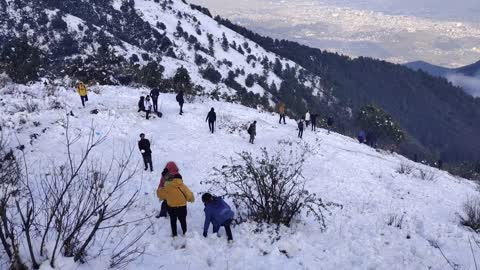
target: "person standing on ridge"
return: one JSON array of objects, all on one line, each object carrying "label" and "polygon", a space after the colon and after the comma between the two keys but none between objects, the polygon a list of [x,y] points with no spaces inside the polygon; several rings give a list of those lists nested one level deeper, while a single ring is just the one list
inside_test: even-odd
[{"label": "person standing on ridge", "polygon": [[308,127],[311,119],[311,116],[309,111],[307,111],[305,115],[305,119],[306,127]]},{"label": "person standing on ridge", "polygon": [[138,142],[138,146],[143,158],[145,168],[143,169],[146,170],[148,169],[148,165],[150,166],[150,170],[153,171],[152,158],[151,156],[152,152],[150,148],[150,143],[148,139],[145,139],[145,135],[146,134],[142,133],[140,135],[140,141]]},{"label": "person standing on ridge", "polygon": [[283,123],[286,124],[285,119],[285,104],[282,102],[280,102],[278,111],[279,113],[280,118],[279,119],[279,124],[281,124],[283,118]]},{"label": "person standing on ridge", "polygon": [[151,90],[150,95],[152,99],[153,106],[153,110],[156,114],[158,111],[158,100],[160,93],[159,89],[156,87]]},{"label": "person standing on ridge", "polygon": [[327,126],[328,134],[330,134],[330,130],[332,129],[334,122],[333,118],[334,117],[330,116],[327,119]]},{"label": "person standing on ridge", "polygon": [[85,102],[88,101],[88,90],[84,84],[84,83],[80,81],[77,85],[77,91],[79,95],[81,98],[82,106],[85,107]]},{"label": "person standing on ridge", "polygon": [[179,174],[179,170],[177,166],[174,162],[169,162],[166,166],[167,171],[165,179],[165,187],[157,189],[157,195],[160,200],[166,200],[168,207],[168,214],[170,217],[170,224],[173,238],[177,237],[177,219],[179,220],[182,230],[184,236],[187,231],[187,224],[186,220],[187,214],[187,202],[194,203],[194,194],[190,190],[183,182],[182,176]]},{"label": "person standing on ridge", "polygon": [[299,119],[298,122],[298,128],[299,132],[298,133],[298,137],[301,138],[303,137],[304,124],[303,119]]},{"label": "person standing on ridge", "polygon": [[254,144],[254,140],[256,135],[256,123],[258,122],[254,121],[249,127],[247,131],[250,136],[249,143]]},{"label": "person standing on ridge", "polygon": [[311,129],[312,131],[316,131],[317,121],[318,114],[314,113],[316,114],[311,114]]},{"label": "person standing on ridge", "polygon": [[213,107],[212,107],[206,118],[206,123],[208,120],[209,129],[212,134],[214,133],[214,128],[216,120],[216,114]]},{"label": "person standing on ridge", "polygon": [[224,227],[227,235],[227,240],[229,243],[233,241],[233,238],[230,226],[231,226],[233,220],[234,214],[229,205],[220,197],[213,197],[210,193],[206,193],[202,195],[202,200],[205,206],[204,213],[205,211],[205,218],[203,234],[204,237],[207,237],[208,233],[208,229],[211,222],[213,225],[213,233],[217,233],[222,225]]},{"label": "person standing on ridge", "polygon": [[176,96],[176,100],[179,104],[180,108],[180,110],[179,114],[182,115],[183,115],[183,110],[184,98],[184,94],[183,90],[180,90],[178,94]]},{"label": "person standing on ridge", "polygon": [[152,108],[152,104],[150,100],[150,97],[147,95],[145,99],[144,104],[146,114],[146,118],[147,120],[149,119],[149,115],[151,112]]}]

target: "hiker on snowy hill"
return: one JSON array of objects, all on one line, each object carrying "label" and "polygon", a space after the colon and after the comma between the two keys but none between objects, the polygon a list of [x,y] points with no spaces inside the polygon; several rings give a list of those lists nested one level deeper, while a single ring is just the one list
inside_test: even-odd
[{"label": "hiker on snowy hill", "polygon": [[85,102],[88,101],[88,95],[87,97],[88,91],[86,87],[83,82],[78,82],[77,85],[77,91],[81,98],[82,106],[85,107]]},{"label": "hiker on snowy hill", "polygon": [[184,235],[187,231],[187,225],[186,221],[187,211],[187,202],[194,203],[194,195],[190,190],[183,182],[182,177],[179,173],[177,165],[173,162],[169,162],[166,167],[168,171],[166,174],[164,187],[157,189],[157,195],[160,200],[166,200],[168,207],[168,213],[170,217],[170,221],[172,233],[173,238],[177,236],[177,218],[180,222],[181,227]]},{"label": "hiker on snowy hill", "polygon": [[307,126],[308,128],[311,118],[311,116],[309,111],[307,111],[305,115],[306,128]]},{"label": "hiker on snowy hill", "polygon": [[213,107],[212,107],[206,118],[206,122],[208,121],[209,128],[211,133],[213,134],[214,132],[214,127],[216,120],[216,114]]},{"label": "hiker on snowy hill", "polygon": [[180,90],[178,94],[176,96],[176,100],[179,104],[180,108],[180,113],[178,114],[183,115],[183,110],[184,98],[184,94],[183,90]]},{"label": "hiker on snowy hill", "polygon": [[316,114],[311,114],[311,129],[312,131],[316,131],[317,121],[318,114],[314,113]]},{"label": "hiker on snowy hill", "polygon": [[207,237],[208,233],[208,229],[211,222],[213,225],[213,233],[217,233],[222,225],[224,227],[227,235],[227,239],[229,242],[233,241],[233,238],[230,226],[233,220],[234,214],[230,207],[222,198],[213,196],[209,193],[202,194],[202,200],[205,206],[204,213],[205,211],[205,218],[203,234],[204,237]]},{"label": "hiker on snowy hill", "polygon": [[282,101],[279,105],[279,109],[278,110],[280,118],[279,119],[279,124],[281,124],[283,118],[283,123],[286,124],[285,119],[285,105]]},{"label": "hiker on snowy hill", "polygon": [[150,143],[148,139],[145,139],[145,135],[146,134],[142,133],[140,135],[140,141],[138,142],[138,146],[143,158],[144,163],[145,167],[144,170],[146,170],[148,169],[148,165],[150,166],[150,170],[153,171],[153,168],[151,154],[152,152],[150,148]]},{"label": "hiker on snowy hill", "polygon": [[140,98],[138,102],[138,112],[144,112],[145,110],[145,106],[144,104],[145,100],[144,96],[140,96]]},{"label": "hiker on snowy hill", "polygon": [[300,138],[302,138],[303,134],[304,127],[304,123],[303,119],[299,119],[298,122],[298,131],[299,129],[298,136]]},{"label": "hiker on snowy hill", "polygon": [[363,144],[365,142],[366,136],[365,132],[364,131],[360,131],[357,137],[357,138],[359,142],[359,143]]},{"label": "hiker on snowy hill", "polygon": [[153,106],[153,110],[156,114],[158,111],[158,98],[160,94],[160,92],[158,88],[153,88],[150,93],[151,98],[152,98]]},{"label": "hiker on snowy hill", "polygon": [[144,103],[145,110],[146,114],[146,118],[147,120],[149,119],[149,115],[152,109],[152,104],[150,100],[150,97],[148,96],[146,96]]},{"label": "hiker on snowy hill", "polygon": [[249,143],[254,144],[254,140],[256,135],[256,121],[254,121],[249,127],[247,131],[250,136]]},{"label": "hiker on snowy hill", "polygon": [[332,129],[334,122],[333,117],[329,116],[327,119],[327,126],[328,134],[330,134],[330,130]]}]

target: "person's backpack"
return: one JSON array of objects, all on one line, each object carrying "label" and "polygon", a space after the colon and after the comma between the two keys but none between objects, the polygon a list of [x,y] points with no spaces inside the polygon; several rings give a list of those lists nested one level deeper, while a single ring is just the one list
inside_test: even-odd
[{"label": "person's backpack", "polygon": [[250,125],[247,130],[248,134],[251,134],[252,132],[252,126]]},{"label": "person's backpack", "polygon": [[161,112],[157,112],[156,115],[160,118],[162,118],[163,114]]},{"label": "person's backpack", "polygon": [[182,97],[180,93],[179,92],[176,96],[176,101],[180,103],[181,101],[182,103]]}]

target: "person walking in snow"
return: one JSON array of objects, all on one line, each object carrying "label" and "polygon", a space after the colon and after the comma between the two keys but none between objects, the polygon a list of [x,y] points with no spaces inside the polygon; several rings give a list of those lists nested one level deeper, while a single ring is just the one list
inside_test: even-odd
[{"label": "person walking in snow", "polygon": [[179,114],[182,115],[183,115],[183,110],[184,98],[184,94],[183,90],[180,90],[178,94],[176,96],[176,100],[179,104],[180,108],[180,110]]},{"label": "person walking in snow", "polygon": [[151,90],[150,95],[152,100],[153,106],[153,110],[156,114],[158,111],[158,99],[160,94],[160,90],[156,87]]},{"label": "person walking in snow", "polygon": [[256,135],[256,121],[254,121],[249,127],[247,131],[250,136],[249,143],[254,144],[254,140]]},{"label": "person walking in snow", "polygon": [[299,119],[297,123],[298,124],[298,128],[299,132],[298,133],[298,137],[301,138],[303,137],[304,123],[303,119]]},{"label": "person walking in snow", "polygon": [[328,134],[330,134],[330,130],[332,129],[334,122],[332,115],[331,117],[330,115],[327,119],[327,128]]},{"label": "person walking in snow", "polygon": [[233,241],[233,238],[230,226],[231,226],[233,220],[234,214],[230,207],[221,197],[217,197],[213,196],[209,193],[202,194],[202,200],[205,206],[204,213],[205,211],[205,219],[204,223],[203,236],[207,237],[208,233],[208,229],[211,222],[213,225],[213,233],[218,233],[220,227],[224,226],[227,236],[227,241],[229,242]]},{"label": "person walking in snow", "polygon": [[314,113],[316,114],[311,114],[311,129],[312,131],[316,131],[317,121],[318,114]]},{"label": "person walking in snow", "polygon": [[143,169],[146,170],[148,169],[148,166],[150,166],[150,170],[153,171],[152,158],[151,156],[152,152],[150,148],[150,143],[148,139],[145,139],[145,135],[146,134],[142,133],[140,135],[140,141],[138,142],[138,146],[143,158],[145,168]]},{"label": "person walking in snow", "polygon": [[149,115],[151,112],[152,108],[152,104],[150,100],[150,97],[148,96],[146,96],[144,103],[145,110],[146,114],[146,118],[147,120],[149,119]]},{"label": "person walking in snow", "polygon": [[213,134],[214,132],[214,128],[216,120],[216,114],[213,107],[212,107],[206,118],[206,122],[208,121],[209,128],[211,133]]},{"label": "person walking in snow", "polygon": [[305,115],[305,119],[306,127],[308,127],[311,119],[311,116],[309,111],[307,111]]},{"label": "person walking in snow", "polygon": [[82,106],[85,107],[85,102],[88,101],[88,90],[84,84],[84,83],[80,81],[80,82],[77,83],[77,91],[79,95],[81,98]]},{"label": "person walking in snow", "polygon": [[145,100],[144,96],[140,96],[140,98],[138,102],[138,112],[144,112],[145,110]]},{"label": "person walking in snow", "polygon": [[279,119],[279,124],[281,124],[283,118],[283,123],[286,124],[285,119],[285,104],[282,102],[280,102],[278,111],[279,113],[280,118]]},{"label": "person walking in snow", "polygon": [[164,187],[157,189],[157,195],[160,200],[166,200],[168,207],[168,214],[170,217],[170,223],[173,238],[177,236],[177,219],[179,220],[182,230],[184,236],[187,231],[187,224],[186,220],[187,212],[187,202],[194,203],[194,195],[190,190],[183,182],[182,176],[179,174],[179,170],[177,166],[174,162],[169,162],[166,166],[167,170],[166,174]]}]

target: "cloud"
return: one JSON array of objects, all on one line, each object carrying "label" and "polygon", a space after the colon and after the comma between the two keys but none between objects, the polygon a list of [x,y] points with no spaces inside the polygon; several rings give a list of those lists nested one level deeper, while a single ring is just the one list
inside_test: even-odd
[{"label": "cloud", "polygon": [[457,86],[461,87],[469,94],[475,97],[480,97],[480,73],[479,73],[475,76],[467,76],[460,74],[451,74],[447,75],[447,79],[453,84]]}]

